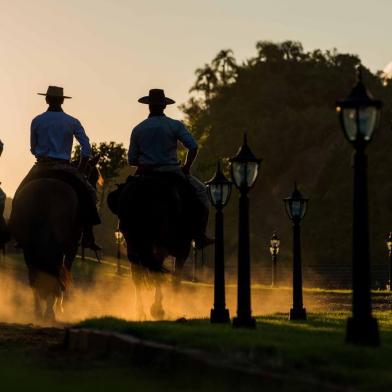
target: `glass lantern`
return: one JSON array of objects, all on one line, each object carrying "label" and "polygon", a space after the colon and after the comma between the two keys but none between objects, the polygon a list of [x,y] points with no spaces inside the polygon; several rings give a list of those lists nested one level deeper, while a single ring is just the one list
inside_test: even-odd
[{"label": "glass lantern", "polygon": [[388,237],[386,241],[387,248],[389,252],[392,252],[392,232],[390,232]]},{"label": "glass lantern", "polygon": [[233,181],[238,189],[249,189],[253,186],[256,181],[258,177],[259,170],[261,159],[257,159],[249,147],[247,141],[247,137],[245,133],[243,144],[240,148],[237,153],[234,157],[230,159],[231,165],[231,173]]},{"label": "glass lantern", "polygon": [[279,253],[280,241],[280,240],[276,233],[274,233],[271,238],[270,243],[270,251],[271,255],[276,255]]},{"label": "glass lantern", "polygon": [[295,182],[295,187],[293,192],[291,196],[284,199],[285,206],[287,214],[291,220],[302,220],[307,212],[308,203],[309,199],[305,197],[301,194],[297,188],[297,184]]},{"label": "glass lantern", "polygon": [[362,76],[361,65],[358,68],[358,79],[356,84],[347,98],[336,101],[336,109],[339,115],[342,128],[347,139],[353,144],[362,143],[368,143],[371,139],[375,130],[379,126],[382,103],[381,101],[375,100],[365,87],[362,80]]},{"label": "glass lantern", "polygon": [[118,229],[117,229],[114,234],[115,235],[115,239],[117,244],[121,244],[123,240],[123,236],[122,232]]},{"label": "glass lantern", "polygon": [[214,207],[218,208],[222,208],[227,205],[231,194],[232,182],[227,179],[224,175],[221,169],[220,161],[218,161],[217,165],[217,169],[212,179],[205,183],[207,187],[209,197],[211,202]]}]

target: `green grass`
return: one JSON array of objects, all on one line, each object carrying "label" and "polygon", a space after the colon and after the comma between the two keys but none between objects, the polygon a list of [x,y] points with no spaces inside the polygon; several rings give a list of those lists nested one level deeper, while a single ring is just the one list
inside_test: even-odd
[{"label": "green grass", "polygon": [[382,347],[358,347],[344,343],[345,323],[348,313],[329,313],[325,315],[310,315],[308,322],[289,322],[286,315],[277,315],[258,318],[257,330],[235,330],[230,326],[211,325],[207,320],[191,320],[183,323],[169,322],[132,322],[111,318],[92,319],[83,322],[78,326],[107,330],[113,330],[147,339],[169,343],[181,347],[201,348],[209,353],[212,357],[228,359],[230,362],[271,371],[292,379],[314,378],[322,382],[343,385],[361,386],[361,390],[372,389],[378,390],[392,386],[392,318],[389,312],[376,314],[380,323]]}]

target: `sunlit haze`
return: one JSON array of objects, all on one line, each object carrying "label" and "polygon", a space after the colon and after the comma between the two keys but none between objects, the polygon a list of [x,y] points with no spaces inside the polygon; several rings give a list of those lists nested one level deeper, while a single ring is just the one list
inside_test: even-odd
[{"label": "sunlit haze", "polygon": [[[29,130],[31,119],[45,109],[44,99],[35,93],[45,91],[49,84],[63,86],[67,95],[74,97],[65,103],[64,110],[80,119],[92,141],[115,141],[127,144],[131,128],[146,116],[146,107],[137,103],[137,98],[147,93],[150,87],[162,87],[179,105],[188,99],[188,91],[194,80],[194,70],[210,60],[221,49],[232,48],[238,60],[254,55],[256,40],[300,40],[306,49],[320,48],[327,49],[333,48],[358,54],[366,65],[374,71],[384,68],[392,59],[390,40],[390,19],[392,12],[392,2],[386,0],[368,1],[321,1],[201,0],[134,1],[130,0],[69,0],[62,2],[54,0],[0,0],[0,33],[1,41],[0,82],[1,138],[6,146],[0,164],[0,180],[5,191],[11,197],[20,181],[34,161],[29,151]],[[168,110],[169,115],[181,117],[180,111],[175,107]]]}]

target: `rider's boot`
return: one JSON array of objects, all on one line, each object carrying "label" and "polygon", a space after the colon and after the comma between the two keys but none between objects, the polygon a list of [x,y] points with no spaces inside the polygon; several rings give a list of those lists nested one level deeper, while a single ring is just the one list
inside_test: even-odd
[{"label": "rider's boot", "polygon": [[95,238],[92,225],[85,225],[84,227],[81,244],[83,248],[87,248],[92,250],[94,251],[98,251],[102,250],[102,247],[98,245],[95,241]]}]

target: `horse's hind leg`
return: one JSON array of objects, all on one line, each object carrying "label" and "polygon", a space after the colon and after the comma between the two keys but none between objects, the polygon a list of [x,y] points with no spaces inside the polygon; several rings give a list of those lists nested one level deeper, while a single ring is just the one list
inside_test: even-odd
[{"label": "horse's hind leg", "polygon": [[185,264],[186,258],[181,257],[177,257],[175,260],[175,267],[174,274],[172,280],[173,289],[176,291],[179,290],[181,284],[183,268],[184,264]]},{"label": "horse's hind leg", "polygon": [[47,322],[56,322],[55,313],[57,299],[55,295],[53,294],[49,294],[46,299],[46,309],[44,317]]},{"label": "horse's hind leg", "polygon": [[152,305],[150,310],[151,316],[155,319],[163,319],[165,312],[162,305],[163,299],[162,285],[160,281],[159,282],[157,278],[155,293],[154,299],[154,303]]},{"label": "horse's hind leg", "polygon": [[61,292],[60,296],[56,298],[55,303],[55,313],[61,312],[59,313],[63,314],[64,312],[63,304],[64,298],[64,291],[61,291]]},{"label": "horse's hind leg", "polygon": [[136,312],[136,316],[138,320],[144,320],[146,319],[146,315],[144,311],[143,300],[142,301],[141,289],[143,285],[141,282],[141,277],[139,271],[140,267],[133,265],[131,265],[132,277],[135,289],[135,298]]},{"label": "horse's hind leg", "polygon": [[43,316],[43,312],[41,304],[41,299],[38,292],[36,288],[33,288],[34,304],[34,308],[35,318],[36,316],[37,320],[41,320]]}]

